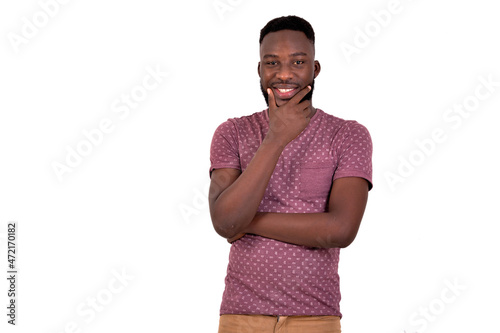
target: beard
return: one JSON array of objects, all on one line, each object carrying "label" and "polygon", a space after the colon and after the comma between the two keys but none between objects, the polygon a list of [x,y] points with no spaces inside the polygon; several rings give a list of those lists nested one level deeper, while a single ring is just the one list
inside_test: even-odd
[{"label": "beard", "polygon": [[[311,85],[311,90],[299,103],[306,100],[311,100],[313,95],[315,79],[313,79],[313,81]],[[269,106],[269,96],[266,90],[262,85],[262,82],[260,82],[260,88],[266,102],[267,106]],[[286,82],[282,82],[285,84],[286,84]]]}]

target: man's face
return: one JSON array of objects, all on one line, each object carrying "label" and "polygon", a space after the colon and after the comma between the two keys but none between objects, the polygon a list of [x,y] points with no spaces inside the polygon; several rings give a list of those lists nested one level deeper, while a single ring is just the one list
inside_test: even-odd
[{"label": "man's face", "polygon": [[[277,106],[283,105],[302,89],[309,85],[314,88],[314,78],[320,73],[320,66],[319,62],[314,60],[314,45],[310,42],[302,31],[282,30],[267,34],[262,41],[260,48],[260,61],[258,67],[261,89],[267,104],[268,100],[267,88],[272,88]],[[313,89],[304,98],[304,100],[312,98]]]}]

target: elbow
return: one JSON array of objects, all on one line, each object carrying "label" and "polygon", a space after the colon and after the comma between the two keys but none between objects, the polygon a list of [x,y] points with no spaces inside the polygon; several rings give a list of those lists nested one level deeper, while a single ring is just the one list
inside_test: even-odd
[{"label": "elbow", "polygon": [[233,236],[234,230],[234,226],[231,222],[227,217],[228,214],[221,212],[211,207],[210,212],[212,224],[217,234],[224,238],[229,238]]},{"label": "elbow", "polygon": [[232,238],[242,232],[241,227],[237,227],[240,225],[234,219],[230,218],[222,218],[215,215],[211,215],[213,227],[217,234],[224,238],[228,239]]},{"label": "elbow", "polygon": [[356,237],[357,236],[358,228],[345,228],[345,230],[341,233],[341,237],[339,239],[339,248],[346,248],[350,245],[352,244]]},{"label": "elbow", "polygon": [[234,218],[232,216],[231,211],[222,206],[214,201],[215,202],[210,202],[210,214],[213,227],[217,234],[224,238],[228,239],[233,237],[238,234],[237,225]]},{"label": "elbow", "polygon": [[340,240],[338,247],[341,248],[346,248],[354,241],[355,237],[355,234],[354,236],[348,237],[344,237],[344,238]]},{"label": "elbow", "polygon": [[228,239],[232,238],[241,233],[242,233],[245,228],[251,221],[251,220],[240,214],[233,214],[227,211],[212,209],[211,212],[211,218],[213,226],[217,234],[224,238]]},{"label": "elbow", "polygon": [[237,235],[239,233],[235,230],[235,226],[230,224],[229,225],[222,223],[217,223],[213,220],[213,226],[217,234],[224,238],[228,239],[233,237]]},{"label": "elbow", "polygon": [[350,238],[351,237],[331,237],[334,238],[329,241],[319,245],[321,246],[319,247],[330,248],[346,248],[354,241],[354,237]]},{"label": "elbow", "polygon": [[338,233],[334,235],[329,235],[320,239],[318,244],[317,247],[322,248],[345,248],[349,246],[354,240],[355,237],[344,236]]},{"label": "elbow", "polygon": [[339,223],[339,221],[334,218],[334,224],[330,228],[325,247],[332,248],[347,248],[355,239],[357,235],[359,224],[353,223]]}]

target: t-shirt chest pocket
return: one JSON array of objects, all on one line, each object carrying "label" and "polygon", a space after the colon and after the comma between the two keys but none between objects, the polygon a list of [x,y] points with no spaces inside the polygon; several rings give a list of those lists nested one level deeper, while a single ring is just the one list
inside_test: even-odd
[{"label": "t-shirt chest pocket", "polygon": [[323,161],[321,162],[315,162],[303,163],[300,168],[299,181],[299,186],[300,192],[299,197],[304,200],[327,199],[331,189],[334,170],[334,165],[333,161]]}]

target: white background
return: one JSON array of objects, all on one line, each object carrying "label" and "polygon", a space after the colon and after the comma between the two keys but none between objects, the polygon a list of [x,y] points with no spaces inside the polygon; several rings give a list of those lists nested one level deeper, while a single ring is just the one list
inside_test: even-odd
[{"label": "white background", "polygon": [[[33,0],[1,2],[0,85],[0,266],[6,275],[6,231],[8,221],[18,221],[18,314],[16,327],[7,324],[7,283],[3,277],[0,290],[1,332],[216,332],[229,246],[212,228],[206,200],[211,136],[218,125],[230,117],[247,115],[265,109],[257,74],[259,30],[272,18],[293,13],[309,20],[316,32],[316,56],[323,68],[317,79],[313,105],[339,117],[356,120],[369,128],[374,145],[374,184],[360,231],[353,245],[341,251],[340,271],[342,296],[343,332],[494,332],[497,328],[500,271],[498,267],[498,162],[500,85],[458,124],[443,119],[448,109],[474,96],[480,76],[500,82],[499,12],[490,0],[459,1],[401,0],[389,23],[378,31],[373,14],[388,8],[390,0],[376,1],[219,1],[229,7],[217,10],[213,0],[171,1],[68,1],[44,22],[40,3]],[[64,164],[69,150],[86,140],[82,131],[96,130],[103,119],[110,119],[114,127],[82,160],[59,180],[53,167],[54,162]],[[123,120],[113,110],[113,103],[142,84],[149,68],[169,73]],[[357,33],[371,26],[369,41],[348,58],[341,50],[342,42],[354,46]],[[437,127],[445,133],[445,141],[428,146],[428,155],[421,154],[415,141],[429,140]],[[418,161],[392,188],[386,178],[388,173],[398,174],[402,159]],[[34,15],[41,27],[21,44],[12,43],[12,35],[22,37]],[[114,276],[123,272],[129,279],[121,284]],[[428,308],[429,319],[418,313]],[[459,284],[459,288],[451,291],[449,284]],[[97,298],[95,310],[88,303]]]}]

